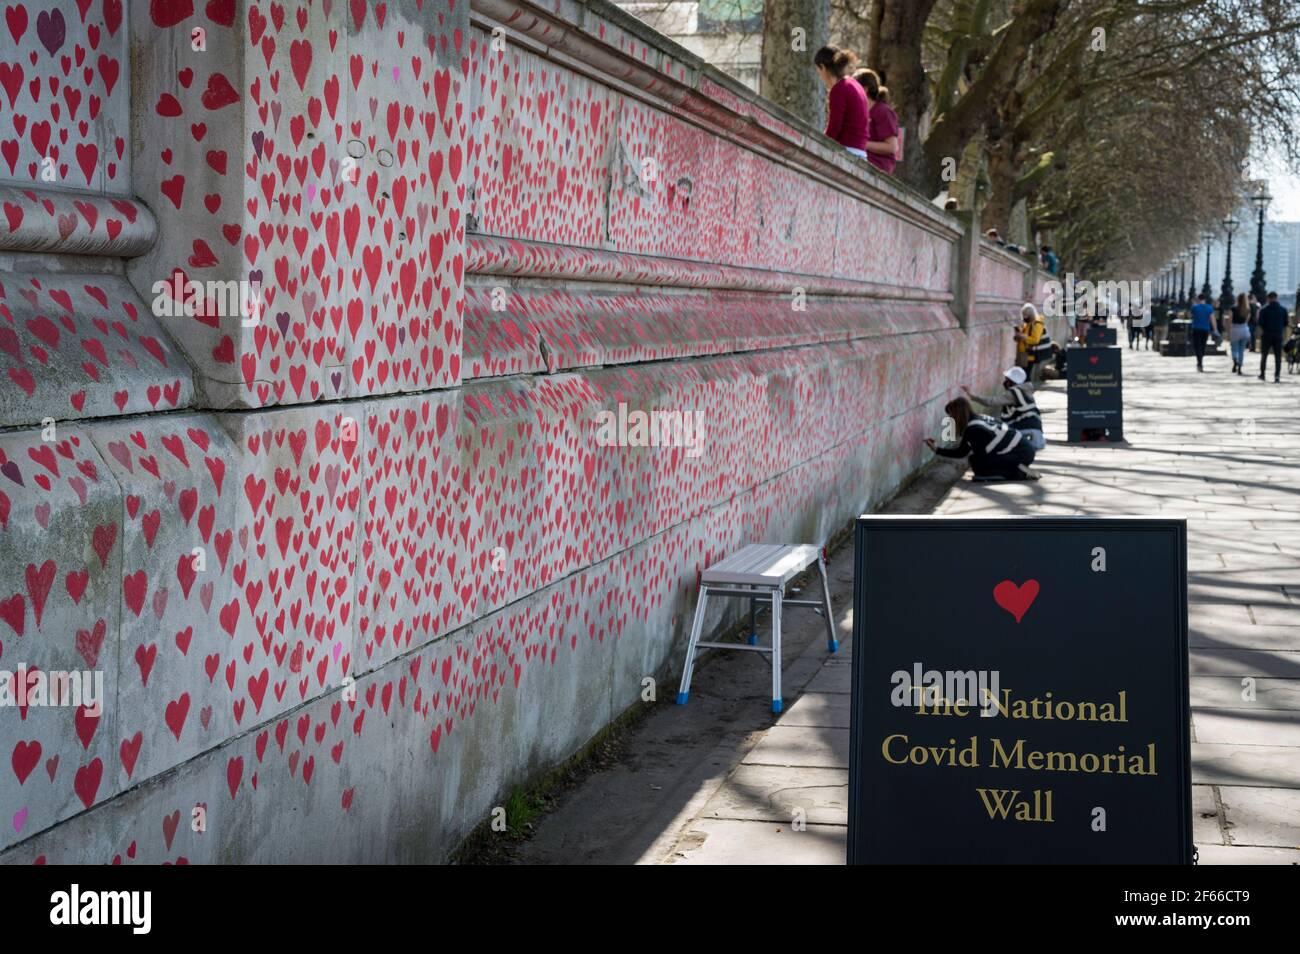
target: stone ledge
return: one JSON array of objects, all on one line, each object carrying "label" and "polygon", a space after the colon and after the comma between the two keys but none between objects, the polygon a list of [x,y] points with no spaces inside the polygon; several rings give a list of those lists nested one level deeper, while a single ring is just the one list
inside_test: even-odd
[{"label": "stone ledge", "polygon": [[0,276],[0,403],[0,426],[35,425],[46,419],[71,420],[176,409],[190,405],[195,394],[189,365],[123,276],[69,272],[14,272]]},{"label": "stone ledge", "polygon": [[797,286],[810,294],[846,296],[922,302],[951,302],[953,293],[943,288],[920,288],[824,275],[782,271],[612,250],[573,246],[479,234],[467,238],[466,272],[471,275],[492,275],[657,286],[789,294]]},{"label": "stone ledge", "polygon": [[156,225],[153,215],[143,204],[128,198],[0,184],[0,217],[5,227],[0,230],[0,252],[55,252],[66,254],[129,257],[141,254],[153,244],[156,236]]}]

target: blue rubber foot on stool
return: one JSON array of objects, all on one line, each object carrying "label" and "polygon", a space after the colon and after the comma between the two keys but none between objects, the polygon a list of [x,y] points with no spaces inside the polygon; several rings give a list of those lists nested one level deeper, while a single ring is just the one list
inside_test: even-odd
[{"label": "blue rubber foot on stool", "polygon": [[756,633],[752,633],[748,636],[747,641],[748,645],[753,646],[758,644],[758,636]]},{"label": "blue rubber foot on stool", "polygon": [[828,650],[832,653],[837,653],[839,644],[837,640],[828,640]]},{"label": "blue rubber foot on stool", "polygon": [[783,706],[783,701],[780,699],[774,699],[772,702],[772,712],[778,714],[782,712]]},{"label": "blue rubber foot on stool", "polygon": [[679,692],[677,695],[677,705],[683,705],[687,703],[689,694],[688,692]]}]

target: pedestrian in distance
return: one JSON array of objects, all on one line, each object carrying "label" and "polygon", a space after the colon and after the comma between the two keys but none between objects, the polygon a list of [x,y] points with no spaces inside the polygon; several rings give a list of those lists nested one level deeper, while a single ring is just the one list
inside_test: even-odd
[{"label": "pedestrian in distance", "polygon": [[1143,334],[1143,327],[1141,324],[1141,315],[1134,315],[1131,307],[1125,319],[1128,329],[1129,346],[1130,350],[1139,350]]},{"label": "pedestrian in distance", "polygon": [[1229,338],[1233,362],[1232,373],[1240,374],[1244,365],[1244,356],[1246,348],[1252,337],[1251,325],[1251,307],[1245,294],[1240,294],[1238,298],[1236,304],[1231,313],[1231,325]]},{"label": "pedestrian in distance", "polygon": [[1208,340],[1215,329],[1214,318],[1215,308],[1207,301],[1204,292],[1197,295],[1197,302],[1191,308],[1191,328],[1193,348],[1196,359],[1198,371],[1203,371],[1203,361]]},{"label": "pedestrian in distance", "polygon": [[1059,262],[1057,257],[1050,246],[1042,246],[1040,258],[1043,268],[1050,274],[1054,276],[1058,273]]},{"label": "pedestrian in distance", "polygon": [[1036,454],[1022,433],[1001,422],[974,414],[969,400],[962,396],[949,401],[944,410],[955,429],[956,443],[951,446],[939,446],[933,438],[926,438],[925,443],[935,454],[952,459],[963,459],[969,457],[974,480],[980,482],[1038,480],[1040,475],[1029,467]]},{"label": "pedestrian in distance", "polygon": [[1248,340],[1249,350],[1253,352],[1256,350],[1256,333],[1258,326],[1258,317],[1262,307],[1262,303],[1257,300],[1252,292],[1248,297],[1249,313],[1248,327],[1249,333],[1249,338]]},{"label": "pedestrian in distance", "polygon": [[1259,317],[1261,362],[1259,380],[1266,380],[1266,369],[1270,353],[1274,356],[1275,382],[1280,382],[1283,345],[1289,322],[1287,310],[1277,300],[1277,292],[1269,292],[1267,296],[1267,304],[1261,309]]}]

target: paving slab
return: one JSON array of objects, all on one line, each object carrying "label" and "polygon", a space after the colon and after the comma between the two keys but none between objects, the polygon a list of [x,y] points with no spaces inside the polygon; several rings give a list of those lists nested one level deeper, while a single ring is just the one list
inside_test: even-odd
[{"label": "paving slab", "polygon": [[782,722],[763,733],[764,737],[744,758],[746,764],[817,767],[849,768],[849,729],[842,729],[787,725]]},{"label": "paving slab", "polygon": [[845,693],[831,693],[814,691],[810,689],[793,704],[781,721],[783,726],[802,726],[846,729],[850,727],[850,705],[851,697]]},{"label": "paving slab", "polygon": [[703,811],[702,818],[723,818],[791,824],[797,817],[809,824],[845,825],[847,821],[848,791],[848,769],[835,769],[742,764]]},{"label": "paving slab", "polygon": [[676,848],[666,861],[674,864],[813,865],[841,865],[845,861],[847,830],[844,826],[810,825],[804,831],[792,831],[790,826],[764,822],[701,818],[696,820],[682,836]]},{"label": "paving slab", "polygon": [[1231,845],[1238,846],[1267,847],[1300,849],[1300,791],[1288,789],[1222,786],[1219,793],[1226,821],[1227,836]]},{"label": "paving slab", "polygon": [[1195,648],[1189,652],[1190,673],[1195,676],[1264,677],[1291,680],[1300,679],[1300,651],[1268,651],[1256,650]]},{"label": "paving slab", "polygon": [[1192,715],[1195,741],[1207,743],[1240,743],[1247,738],[1254,744],[1297,747],[1295,758],[1300,759],[1300,712],[1280,710],[1238,709],[1194,709]]},{"label": "paving slab", "polygon": [[[1191,706],[1194,711],[1201,708],[1258,710],[1273,709],[1300,711],[1300,684],[1295,680],[1272,679],[1249,677],[1191,677],[1189,686]],[[1253,698],[1247,695],[1253,692]]]},{"label": "paving slab", "polygon": [[1207,785],[1194,785],[1192,802],[1193,812],[1193,839],[1196,844],[1224,844],[1224,836],[1221,825],[1221,816],[1215,787]]},{"label": "paving slab", "polygon": [[1194,781],[1204,784],[1240,785],[1300,789],[1300,755],[1294,747],[1286,746],[1196,742],[1191,744],[1191,752]]},{"label": "paving slab", "polygon": [[1227,846],[1217,845],[1203,845],[1198,843],[1198,864],[1203,865],[1300,865],[1300,850],[1273,848]]}]

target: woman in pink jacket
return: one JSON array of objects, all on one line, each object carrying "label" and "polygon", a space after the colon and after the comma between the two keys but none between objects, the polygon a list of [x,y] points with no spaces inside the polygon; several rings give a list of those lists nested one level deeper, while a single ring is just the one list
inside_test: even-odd
[{"label": "woman in pink jacket", "polygon": [[892,173],[900,152],[899,145],[900,129],[896,115],[889,101],[889,90],[881,84],[878,74],[869,69],[860,69],[853,76],[863,88],[869,104],[868,113],[868,137],[864,147],[869,163],[887,173]]},{"label": "woman in pink jacket", "polygon": [[825,134],[843,146],[852,154],[867,158],[868,108],[867,96],[862,86],[848,74],[859,59],[853,52],[826,45],[818,50],[813,59],[819,76],[828,89],[828,115]]}]

